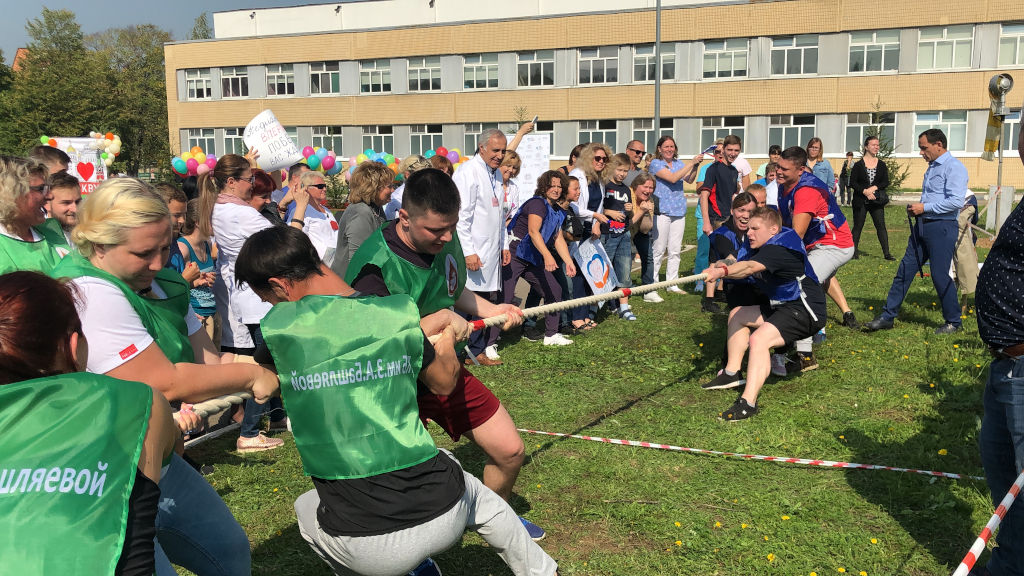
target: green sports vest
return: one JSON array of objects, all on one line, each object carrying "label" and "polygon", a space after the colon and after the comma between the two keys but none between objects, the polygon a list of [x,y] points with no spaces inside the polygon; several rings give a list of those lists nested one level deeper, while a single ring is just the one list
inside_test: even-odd
[{"label": "green sports vest", "polygon": [[293,425],[293,435],[307,475],[328,480],[362,478],[407,468],[436,456],[436,446],[419,419],[416,379],[422,363],[423,337],[415,304],[407,295],[381,297],[307,296],[298,301],[277,303],[261,322],[262,334],[281,379],[281,395]]},{"label": "green sports vest", "polygon": [[0,557],[0,575],[113,574],[124,544],[129,502],[149,418],[153,391],[146,385],[88,373],[72,373],[0,386],[0,429],[4,430],[0,449]]},{"label": "green sports vest", "polygon": [[80,254],[76,252],[61,260],[50,275],[56,278],[66,277],[72,279],[87,276],[103,279],[118,287],[140,318],[147,331],[154,339],[164,354],[172,363],[187,362],[194,362],[194,353],[187,334],[185,315],[188,311],[189,299],[189,286],[177,272],[166,268],[157,273],[156,281],[167,295],[166,299],[145,298],[139,295],[126,284],[115,276],[98,268]]},{"label": "green sports vest", "polygon": [[382,233],[383,227],[374,232],[358,249],[348,267],[345,280],[350,285],[365,265],[372,264],[381,269],[384,281],[391,294],[408,294],[416,302],[420,315],[425,316],[442,309],[452,307],[465,287],[466,277],[465,259],[457,234],[453,231],[452,238],[436,256],[430,269],[416,266],[394,253],[387,245]]},{"label": "green sports vest", "polygon": [[48,275],[61,259],[71,251],[58,221],[54,219],[47,219],[44,223],[33,228],[43,239],[36,242],[29,242],[0,234],[0,275],[20,270],[41,272]]}]

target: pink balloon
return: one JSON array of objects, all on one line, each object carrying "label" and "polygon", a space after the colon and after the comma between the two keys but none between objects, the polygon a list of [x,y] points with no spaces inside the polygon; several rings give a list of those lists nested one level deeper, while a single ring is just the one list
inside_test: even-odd
[{"label": "pink balloon", "polygon": [[204,166],[206,166],[210,169],[214,169],[216,165],[216,158],[212,157],[213,156],[208,156],[204,164]]},{"label": "pink balloon", "polygon": [[328,170],[332,169],[336,162],[335,157],[328,155],[321,160],[321,165],[324,170]]},{"label": "pink balloon", "polygon": [[333,150],[329,150],[328,153],[329,156],[333,158],[336,158],[336,154]]},{"label": "pink balloon", "polygon": [[211,169],[209,165],[204,163],[205,164],[198,165],[196,169],[196,174],[200,175],[204,174],[210,171]]},{"label": "pink balloon", "polygon": [[195,158],[190,158],[186,161],[186,165],[190,173],[195,172],[198,166],[198,162]]},{"label": "pink balloon", "polygon": [[307,158],[314,154],[314,149],[310,146],[305,146],[302,150],[302,155]]},{"label": "pink balloon", "polygon": [[351,156],[348,162],[350,167],[353,167],[357,165],[357,160],[358,162],[357,156]]}]

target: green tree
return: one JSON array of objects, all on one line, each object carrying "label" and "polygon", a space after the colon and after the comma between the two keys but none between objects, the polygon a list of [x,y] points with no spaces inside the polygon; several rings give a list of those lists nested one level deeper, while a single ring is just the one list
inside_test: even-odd
[{"label": "green tree", "polygon": [[107,117],[99,130],[110,130],[121,136],[123,150],[115,163],[115,168],[136,177],[140,168],[157,166],[169,159],[165,76],[163,44],[172,40],[171,33],[152,25],[141,25],[107,30],[87,37],[86,43],[103,67]]},{"label": "green tree", "polygon": [[14,74],[14,83],[0,102],[0,124],[7,128],[0,132],[0,149],[8,153],[23,154],[43,135],[78,136],[99,128],[106,114],[106,100],[103,67],[92,52],[86,50],[81,29],[72,11],[43,9],[41,16],[27,23],[26,28],[30,38],[22,68]]},{"label": "green tree", "polygon": [[6,64],[2,50],[0,50],[0,93],[2,93],[9,89],[13,83],[13,72],[10,66]]},{"label": "green tree", "polygon": [[189,36],[189,40],[197,40],[210,39],[213,37],[212,30],[209,24],[207,13],[204,11],[195,19],[194,24]]}]

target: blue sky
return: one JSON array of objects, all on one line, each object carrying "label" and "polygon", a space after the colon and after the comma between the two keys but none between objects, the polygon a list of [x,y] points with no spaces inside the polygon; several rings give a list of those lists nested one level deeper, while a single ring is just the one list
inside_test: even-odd
[{"label": "blue sky", "polygon": [[136,0],[132,1],[90,0],[3,0],[3,16],[0,20],[0,45],[5,61],[10,65],[17,48],[25,46],[28,41],[24,23],[40,16],[43,6],[53,10],[68,9],[73,11],[85,34],[101,31],[108,28],[142,24],[153,24],[170,31],[175,40],[184,39],[190,31],[196,17],[205,11],[211,14],[210,21],[212,25],[212,12],[250,8],[314,4],[322,2],[295,0]]}]

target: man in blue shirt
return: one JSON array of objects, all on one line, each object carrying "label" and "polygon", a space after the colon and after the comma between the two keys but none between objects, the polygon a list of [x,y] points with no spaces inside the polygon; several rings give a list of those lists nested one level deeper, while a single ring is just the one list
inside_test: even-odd
[{"label": "man in blue shirt", "polygon": [[924,176],[921,201],[907,206],[908,213],[916,218],[906,251],[893,282],[882,314],[864,326],[869,331],[892,328],[895,318],[916,274],[925,261],[931,261],[931,277],[942,306],[945,323],[936,329],[936,334],[950,334],[961,330],[961,316],[956,287],[948,272],[953,258],[958,232],[958,215],[964,204],[968,180],[966,168],[947,151],[947,138],[940,129],[930,129],[919,134],[919,153],[930,164]]}]

